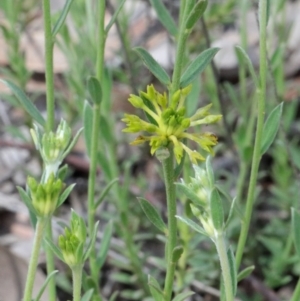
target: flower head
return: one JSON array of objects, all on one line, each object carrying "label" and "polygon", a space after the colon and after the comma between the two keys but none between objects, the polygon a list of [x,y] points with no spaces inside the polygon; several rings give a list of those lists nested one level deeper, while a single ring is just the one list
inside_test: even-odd
[{"label": "flower head", "polygon": [[151,154],[154,154],[158,149],[166,147],[173,144],[176,161],[180,163],[185,151],[193,163],[197,163],[197,161],[206,159],[200,153],[187,147],[184,141],[187,139],[194,141],[204,150],[212,154],[213,152],[212,147],[217,144],[217,140],[216,136],[210,133],[188,133],[187,130],[191,127],[203,124],[214,123],[220,120],[222,116],[209,114],[210,105],[198,109],[194,115],[190,117],[186,117],[186,110],[184,106],[185,99],[191,90],[191,86],[186,87],[175,92],[173,96],[169,100],[166,93],[162,94],[156,91],[153,85],[147,86],[147,92],[141,92],[139,96],[135,95],[130,95],[129,102],[135,107],[143,110],[150,121],[145,121],[135,115],[129,114],[125,114],[123,120],[127,126],[123,131],[126,132],[137,133],[141,131],[148,132],[150,135],[140,135],[130,144],[137,145],[145,142],[149,142],[151,149]]}]

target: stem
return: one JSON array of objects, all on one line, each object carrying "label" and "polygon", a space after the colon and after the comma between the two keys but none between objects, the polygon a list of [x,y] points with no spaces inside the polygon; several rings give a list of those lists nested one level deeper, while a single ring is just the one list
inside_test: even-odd
[{"label": "stem", "polygon": [[261,145],[263,126],[264,121],[265,99],[266,91],[267,69],[266,41],[266,30],[267,4],[267,0],[260,0],[260,7],[259,12],[260,16],[260,88],[258,91],[258,108],[257,125],[256,134],[253,157],[252,161],[250,181],[249,186],[247,198],[246,209],[244,218],[238,243],[236,255],[236,259],[237,271],[240,265],[247,237],[252,214],[254,201],[256,183],[257,179],[258,170],[261,157],[261,150],[260,152]]},{"label": "stem", "polygon": [[296,301],[300,300],[300,277],[298,281],[298,282],[294,291],[291,301]]},{"label": "stem", "polygon": [[170,156],[166,159],[162,161],[163,168],[164,180],[166,188],[167,205],[168,217],[168,237],[166,249],[167,272],[166,273],[164,292],[166,298],[164,299],[167,301],[171,300],[172,293],[173,289],[173,285],[175,269],[175,265],[172,261],[172,254],[174,249],[176,245],[177,237],[177,223],[175,215],[176,215],[176,192],[174,182],[174,171],[173,160],[174,156],[173,149],[169,148]]},{"label": "stem", "polygon": [[83,267],[80,265],[72,268],[73,287],[73,301],[80,301],[81,299],[81,295],[82,277],[82,271]]},{"label": "stem", "polygon": [[[100,105],[94,104],[94,110],[92,130],[92,143],[91,148],[90,169],[88,183],[88,226],[90,238],[92,234],[95,222],[95,212],[96,210],[94,202],[95,188],[96,177],[97,167],[97,162],[99,134],[100,116]],[[97,52],[96,75],[97,79],[101,82],[103,76],[104,62],[105,34],[105,25],[104,21],[105,11],[105,1],[100,0],[98,3],[98,16],[99,20],[98,27],[98,41]],[[99,293],[98,281],[99,277],[99,272],[97,268],[96,261],[96,250],[92,250],[89,257],[89,261],[91,273],[92,278],[97,286],[98,292],[95,292],[93,300],[102,300],[102,299]]]},{"label": "stem", "polygon": [[226,297],[226,301],[233,301],[234,295],[233,297],[233,292],[232,288],[233,288],[230,270],[229,259],[228,261],[227,250],[225,240],[223,233],[218,233],[216,237],[216,246],[220,262],[223,277],[225,292]]},{"label": "stem", "polygon": [[31,301],[32,299],[32,293],[35,277],[38,262],[39,254],[43,236],[43,231],[45,226],[47,222],[47,220],[43,218],[38,218],[38,220],[36,226],[32,252],[30,260],[29,265],[26,281],[25,289],[24,294],[23,301]]},{"label": "stem", "polygon": [[54,87],[53,64],[53,49],[54,43],[52,35],[51,16],[50,4],[50,0],[43,0],[43,10],[44,24],[45,46],[45,67],[46,89],[47,113],[47,130],[51,132],[54,128],[55,118],[55,110],[54,91]]}]

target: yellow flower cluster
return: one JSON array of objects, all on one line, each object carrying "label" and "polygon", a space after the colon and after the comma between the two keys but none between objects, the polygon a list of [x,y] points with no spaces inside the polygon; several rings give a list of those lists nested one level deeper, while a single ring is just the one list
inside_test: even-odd
[{"label": "yellow flower cluster", "polygon": [[149,122],[143,120],[136,115],[126,114],[122,120],[126,123],[127,127],[122,131],[127,132],[136,133],[142,131],[150,133],[147,136],[143,135],[138,136],[131,144],[136,145],[149,141],[151,148],[151,154],[154,154],[159,148],[168,147],[171,142],[173,144],[175,157],[178,164],[180,163],[183,156],[184,151],[186,152],[193,163],[197,163],[197,161],[206,159],[198,152],[187,147],[184,142],[187,139],[194,141],[204,150],[213,154],[212,147],[217,144],[217,140],[216,136],[210,133],[187,133],[188,128],[198,125],[214,123],[220,120],[223,116],[208,114],[211,104],[197,110],[195,114],[190,117],[186,117],[185,100],[191,90],[191,85],[179,90],[177,90],[169,101],[166,93],[162,94],[156,91],[153,85],[147,86],[147,92],[140,92],[140,96],[134,95],[130,95],[129,101],[134,107],[142,109],[148,117]]}]

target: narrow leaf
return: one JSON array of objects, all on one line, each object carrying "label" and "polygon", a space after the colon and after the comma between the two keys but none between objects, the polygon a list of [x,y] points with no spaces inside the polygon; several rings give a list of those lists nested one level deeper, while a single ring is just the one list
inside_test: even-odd
[{"label": "narrow leaf", "polygon": [[144,63],[146,66],[155,77],[164,84],[167,85],[171,84],[170,83],[170,79],[167,73],[158,63],[151,55],[151,54],[144,49],[140,47],[136,47],[138,48],[134,48],[134,49],[142,59]]},{"label": "narrow leaf", "polygon": [[231,203],[230,210],[226,221],[225,224],[224,229],[225,227],[225,230],[228,225],[233,215],[235,209],[236,199],[237,198],[234,198]]},{"label": "narrow leaf", "polygon": [[222,201],[219,194],[218,190],[215,188],[214,188],[211,193],[210,198],[210,205],[211,215],[214,227],[217,229],[215,230],[222,230],[224,225],[224,215]]},{"label": "narrow leaf", "polygon": [[273,142],[277,134],[280,124],[281,117],[283,108],[283,103],[281,103],[273,109],[271,113],[269,115],[264,125],[263,132],[261,148],[261,155],[263,155],[269,148]]},{"label": "narrow leaf", "polygon": [[111,296],[109,300],[110,301],[115,301],[119,294],[119,291],[115,291]]},{"label": "narrow leaf", "polygon": [[60,207],[64,202],[67,198],[73,189],[76,184],[75,183],[70,185],[69,185],[60,196],[59,199],[57,203],[57,207],[56,208]]},{"label": "narrow leaf", "polygon": [[39,111],[27,97],[23,91],[17,86],[13,83],[9,81],[0,79],[0,83],[1,82],[7,86],[13,93],[16,97],[17,98],[21,105],[31,117],[43,127],[45,126],[45,121],[43,117]]},{"label": "narrow leaf", "polygon": [[239,282],[247,277],[252,273],[255,268],[255,266],[253,265],[251,266],[250,266],[244,269],[238,274],[237,278],[237,282]]},{"label": "narrow leaf", "polygon": [[172,254],[172,263],[176,264],[179,260],[184,250],[182,246],[177,246],[173,249]]},{"label": "narrow leaf", "polygon": [[186,291],[188,292],[183,292],[177,295],[173,300],[174,301],[183,301],[185,300],[190,296],[194,295],[195,293],[191,291]]},{"label": "narrow leaf", "polygon": [[191,219],[179,216],[176,215],[175,217],[179,220],[183,222],[193,229],[195,231],[208,237],[208,235],[203,228],[196,223],[192,220]]},{"label": "narrow leaf", "polygon": [[291,209],[292,217],[292,228],[294,240],[295,248],[298,256],[300,259],[300,216],[299,212],[298,212],[293,208]]},{"label": "narrow leaf", "polygon": [[106,226],[104,231],[100,246],[99,255],[98,253],[96,264],[97,264],[97,268],[99,271],[102,267],[107,257],[108,252],[112,235],[113,231],[113,224],[111,220]]},{"label": "narrow leaf", "polygon": [[235,46],[236,53],[238,58],[240,62],[244,62],[247,66],[248,69],[255,84],[256,88],[260,87],[259,86],[259,81],[256,74],[253,64],[251,60],[246,52],[241,46],[237,45],[238,46]]},{"label": "narrow leaf", "polygon": [[87,84],[87,87],[92,100],[95,104],[100,105],[100,104],[102,100],[102,90],[101,85],[99,81],[96,77],[91,77],[93,76],[89,77]]},{"label": "narrow leaf", "polygon": [[64,158],[69,154],[74,147],[78,140],[81,133],[82,133],[83,129],[82,127],[81,130],[80,128],[74,137],[66,150],[63,155]]},{"label": "narrow leaf", "polygon": [[181,77],[180,81],[180,85],[181,87],[185,87],[189,84],[198,76],[199,76],[211,61],[215,55],[219,50],[219,48],[209,48],[197,56],[194,61],[192,61],[185,71]]},{"label": "narrow leaf", "polygon": [[54,39],[57,34],[64,23],[71,6],[73,0],[67,0],[59,17],[52,31],[52,38]]},{"label": "narrow leaf", "polygon": [[90,241],[86,250],[83,256],[83,260],[85,261],[89,257],[90,253],[94,247],[97,235],[97,230],[99,223],[99,221],[97,221],[94,226],[93,233],[92,232],[92,237],[90,237]]},{"label": "narrow leaf", "polygon": [[110,181],[102,192],[100,196],[95,205],[95,209],[100,205],[106,196],[109,192],[113,185],[118,182],[119,179],[118,178],[114,179],[111,182]]},{"label": "narrow leaf", "polygon": [[162,218],[156,209],[150,202],[143,198],[138,198],[139,201],[142,208],[142,209],[151,223],[164,233],[166,233],[167,229],[167,228]]},{"label": "narrow leaf", "polygon": [[165,6],[161,0],[150,0],[152,6],[156,12],[159,20],[171,35],[175,37],[177,34],[177,27],[174,21],[174,20]]},{"label": "narrow leaf", "polygon": [[175,183],[176,186],[181,193],[182,193],[189,199],[197,206],[202,205],[200,206],[204,206],[206,205],[193,190],[186,186],[185,184],[181,183]]},{"label": "narrow leaf", "polygon": [[81,301],[90,301],[92,296],[93,296],[94,289],[88,289],[90,290],[86,291],[84,295],[82,296]]},{"label": "narrow leaf", "polygon": [[55,255],[62,261],[64,262],[64,258],[62,253],[60,249],[54,244],[52,240],[51,240],[46,237],[44,239],[47,244]]},{"label": "narrow leaf", "polygon": [[199,0],[194,6],[187,18],[186,24],[185,26],[187,30],[192,30],[192,29],[196,23],[201,17],[204,13],[206,9],[208,2],[207,0]]},{"label": "narrow leaf", "polygon": [[148,283],[150,291],[150,292],[152,296],[155,301],[163,301],[164,299],[164,295],[162,290],[158,282],[155,278],[150,275],[148,275]]},{"label": "narrow leaf", "polygon": [[233,293],[234,297],[236,295],[237,285],[237,273],[235,260],[234,255],[230,247],[227,252],[228,259],[230,268],[230,272],[232,285]]},{"label": "narrow leaf", "polygon": [[122,8],[125,3],[126,0],[122,0],[118,7],[115,11],[110,21],[107,25],[105,29],[106,34],[106,36],[115,22]]},{"label": "narrow leaf", "polygon": [[52,279],[57,272],[58,274],[58,270],[55,270],[53,271],[48,275],[41,288],[39,291],[38,295],[37,296],[34,300],[35,301],[39,301],[43,294],[48,284],[51,279],[51,277]]},{"label": "narrow leaf", "polygon": [[21,197],[21,198],[29,210],[29,211],[35,213],[36,215],[36,211],[33,206],[31,200],[29,196],[24,189],[18,186],[17,188],[19,193]]},{"label": "narrow leaf", "polygon": [[93,118],[93,111],[91,105],[87,102],[89,101],[85,101],[84,106],[83,116],[84,130],[85,145],[86,145],[88,156],[90,156],[91,152],[91,144],[92,140],[91,135],[92,137]]}]

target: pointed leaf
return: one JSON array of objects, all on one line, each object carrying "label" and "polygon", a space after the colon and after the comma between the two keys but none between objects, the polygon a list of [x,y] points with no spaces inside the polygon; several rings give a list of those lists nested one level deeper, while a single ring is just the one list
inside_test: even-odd
[{"label": "pointed leaf", "polygon": [[179,216],[176,215],[175,217],[186,224],[190,227],[195,231],[208,237],[208,235],[203,228],[196,223],[192,220],[191,219]]},{"label": "pointed leaf", "polygon": [[81,130],[80,128],[74,137],[66,150],[63,155],[63,158],[65,158],[71,151],[74,147],[78,140],[80,135],[83,130],[83,128],[81,128]]},{"label": "pointed leaf", "polygon": [[180,175],[184,165],[186,155],[186,151],[185,153],[184,151],[183,156],[181,159],[180,163],[176,165],[174,172],[174,179],[176,180]]},{"label": "pointed leaf", "polygon": [[60,196],[58,200],[57,206],[56,208],[60,207],[65,201],[73,189],[76,184],[75,183],[70,185],[69,185]]},{"label": "pointed leaf", "polygon": [[248,69],[255,84],[256,88],[259,88],[259,81],[254,68],[253,64],[251,60],[246,52],[241,46],[237,45],[238,46],[235,46],[236,53],[239,61],[244,63],[246,64]]},{"label": "pointed leaf", "polygon": [[105,149],[100,149],[98,153],[98,155],[97,159],[99,163],[100,167],[101,165],[101,170],[104,174],[106,179],[110,180],[110,179],[114,178],[113,173],[111,169],[112,168],[110,163],[105,152]]},{"label": "pointed leaf", "polygon": [[62,261],[64,262],[64,258],[62,253],[60,249],[54,244],[52,240],[51,240],[46,237],[45,236],[44,240],[50,248],[55,255]]},{"label": "pointed leaf", "polygon": [[255,266],[253,265],[251,266],[250,266],[244,269],[238,274],[237,278],[237,282],[239,282],[247,277],[252,273],[255,268]]},{"label": "pointed leaf", "polygon": [[148,283],[151,294],[155,301],[163,301],[164,299],[164,295],[162,290],[158,282],[155,278],[150,275],[148,275]]},{"label": "pointed leaf", "polygon": [[41,288],[37,296],[34,300],[35,301],[39,301],[43,294],[48,284],[51,279],[51,277],[52,279],[57,272],[58,274],[58,270],[55,270],[53,271],[48,275]]},{"label": "pointed leaf", "polygon": [[164,84],[167,85],[171,84],[170,83],[170,79],[167,73],[158,63],[152,56],[150,56],[152,55],[143,48],[139,47],[135,48],[134,49],[142,59],[144,63],[146,66],[155,77]]},{"label": "pointed leaf", "polygon": [[0,83],[1,82],[7,86],[13,93],[16,97],[20,103],[21,105],[31,117],[43,127],[45,126],[45,121],[43,117],[39,111],[27,97],[23,91],[17,86],[13,83],[9,81],[0,79]]},{"label": "pointed leaf", "polygon": [[52,38],[54,39],[57,34],[64,23],[71,6],[73,0],[67,0],[59,17],[52,31]]},{"label": "pointed leaf", "polygon": [[115,301],[119,294],[119,291],[115,291],[111,296],[109,299],[109,301]]},{"label": "pointed leaf", "polygon": [[235,296],[236,295],[237,285],[237,276],[236,263],[233,252],[232,251],[230,247],[227,252],[228,259],[230,268],[230,272],[232,284],[233,295]]},{"label": "pointed leaf", "polygon": [[66,164],[64,165],[63,166],[59,168],[58,173],[58,178],[63,182],[65,180],[68,170],[68,165]]},{"label": "pointed leaf", "polygon": [[202,16],[204,13],[206,9],[208,2],[207,0],[199,0],[194,6],[187,18],[185,28],[188,30],[192,30],[196,23]]},{"label": "pointed leaf", "polygon": [[298,256],[300,259],[300,216],[299,212],[298,212],[293,208],[291,209],[292,217],[292,228],[294,240],[295,248]]},{"label": "pointed leaf", "polygon": [[235,209],[236,199],[237,198],[234,198],[231,204],[229,213],[227,219],[225,223],[224,229],[226,229],[233,215]]},{"label": "pointed leaf", "polygon": [[283,108],[283,103],[281,103],[273,109],[271,113],[269,115],[264,125],[263,132],[261,147],[261,154],[263,155],[269,148],[273,142],[277,134],[280,124],[281,117]]},{"label": "pointed leaf", "polygon": [[90,241],[86,250],[83,256],[83,261],[86,261],[90,254],[90,253],[94,247],[97,235],[97,230],[99,223],[99,221],[97,221],[94,226],[93,233],[92,232],[92,237],[90,237]]},{"label": "pointed leaf", "polygon": [[105,29],[105,31],[106,35],[107,35],[109,31],[115,22],[122,8],[125,3],[126,0],[122,0],[118,7],[115,11],[112,17],[111,18],[110,22],[108,23]]},{"label": "pointed leaf", "polygon": [[191,291],[186,291],[188,292],[183,292],[177,295],[173,300],[174,301],[183,301],[185,300],[190,296],[194,295],[195,293]]},{"label": "pointed leaf", "polygon": [[185,71],[181,77],[180,82],[180,87],[185,87],[193,81],[196,77],[200,75],[211,61],[215,55],[219,50],[219,48],[211,48],[204,51],[199,55],[196,57],[194,61],[192,61]]},{"label": "pointed leaf", "polygon": [[219,194],[218,190],[215,188],[214,188],[211,193],[210,198],[210,206],[211,216],[213,223],[214,226],[216,230],[222,230],[224,225],[224,215],[222,201]]},{"label": "pointed leaf", "polygon": [[29,196],[24,189],[18,186],[17,188],[19,193],[21,197],[21,198],[29,210],[29,211],[34,213],[35,215],[36,213],[36,211],[33,206],[31,200]]},{"label": "pointed leaf", "polygon": [[82,296],[81,301],[90,301],[92,296],[93,296],[94,289],[88,289],[90,290],[86,291],[84,295]]},{"label": "pointed leaf", "polygon": [[189,199],[197,206],[204,206],[206,205],[193,190],[186,186],[185,184],[181,183],[175,183],[176,186],[181,193],[182,193]]},{"label": "pointed leaf", "polygon": [[159,20],[171,35],[175,37],[177,34],[177,27],[174,21],[174,20],[165,6],[161,0],[150,0],[152,6],[156,12]]},{"label": "pointed leaf", "polygon": [[117,178],[109,182],[105,188],[102,192],[100,196],[95,205],[95,209],[100,205],[106,196],[109,192],[113,185],[119,181],[119,179]]},{"label": "pointed leaf", "polygon": [[182,246],[177,246],[173,249],[172,254],[172,263],[176,264],[179,260],[184,250]]},{"label": "pointed leaf", "polygon": [[95,104],[100,105],[100,104],[102,100],[102,90],[101,85],[99,81],[96,77],[90,76],[87,83],[87,87],[92,100]]},{"label": "pointed leaf", "polygon": [[102,267],[107,257],[108,251],[109,251],[110,243],[113,232],[113,223],[111,220],[106,226],[104,231],[103,232],[103,236],[101,241],[100,248],[97,258],[96,265],[97,263],[97,268],[99,271]]},{"label": "pointed leaf", "polygon": [[139,201],[142,208],[142,209],[151,223],[164,233],[168,232],[167,231],[167,228],[161,216],[158,212],[157,210],[150,202],[143,198],[138,198]]},{"label": "pointed leaf", "polygon": [[84,132],[85,144],[87,149],[87,153],[90,158],[91,150],[92,135],[93,119],[93,110],[91,106],[88,102],[89,101],[85,101],[84,106],[83,114]]}]

